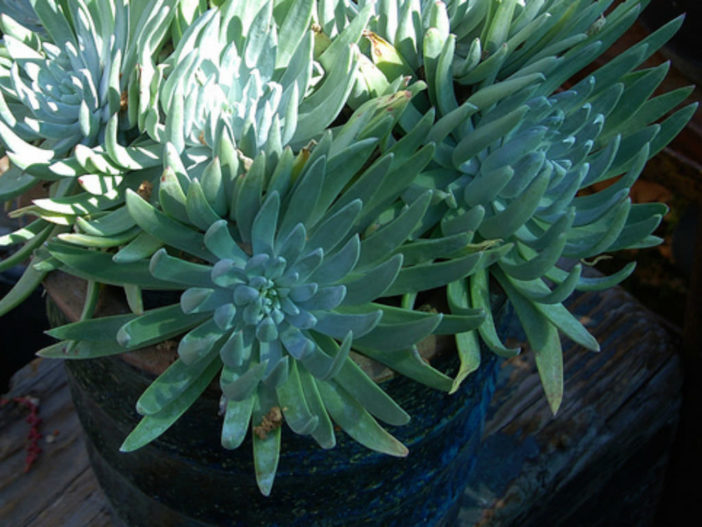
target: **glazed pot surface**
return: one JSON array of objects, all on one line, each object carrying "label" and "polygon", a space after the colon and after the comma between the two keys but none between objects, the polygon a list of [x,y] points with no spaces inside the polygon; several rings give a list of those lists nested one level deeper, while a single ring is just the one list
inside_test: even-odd
[{"label": "glazed pot surface", "polygon": [[88,447],[96,474],[117,513],[131,526],[170,525],[266,526],[439,525],[450,519],[474,462],[487,406],[494,389],[496,362],[490,355],[455,395],[450,395],[423,386],[406,378],[395,378],[381,385],[413,418],[408,425],[387,429],[410,449],[409,457],[400,459],[373,452],[338,431],[336,448],[322,451],[310,438],[297,436],[284,426],[280,462],[271,497],[262,497],[255,481],[250,438],[239,448],[231,452],[220,447],[217,394],[204,395],[162,438],[132,453],[119,453],[120,444],[139,419],[133,404],[153,378],[116,357],[66,362],[74,402],[88,438]]},{"label": "glazed pot surface", "polygon": [[[311,438],[299,436],[283,425],[280,461],[270,498],[262,496],[255,481],[251,437],[235,450],[222,449],[220,440],[219,389],[212,385],[176,423],[157,440],[131,453],[119,452],[120,445],[140,420],[134,404],[155,377],[176,356],[153,349],[88,360],[65,360],[74,404],[85,431],[91,463],[108,499],[121,519],[131,526],[342,526],[367,525],[398,526],[451,526],[458,509],[458,502],[476,458],[486,411],[494,390],[498,362],[492,354],[483,352],[481,368],[472,374],[452,396],[398,375],[379,384],[412,418],[408,425],[386,428],[410,449],[407,458],[396,458],[368,450],[338,430],[336,448],[323,451]],[[56,303],[49,303],[49,318],[55,326],[66,322],[81,305],[82,283],[60,275],[47,289]],[[431,359],[432,365],[451,376],[459,366],[452,338],[442,337],[424,343],[441,352]],[[497,312],[497,324],[506,324],[513,315],[508,303]],[[126,307],[111,305],[107,297],[103,307],[109,312],[122,312]],[[378,380],[376,368],[366,370]],[[495,302],[495,306],[505,303],[503,297]],[[73,290],[76,302],[70,302]]]}]

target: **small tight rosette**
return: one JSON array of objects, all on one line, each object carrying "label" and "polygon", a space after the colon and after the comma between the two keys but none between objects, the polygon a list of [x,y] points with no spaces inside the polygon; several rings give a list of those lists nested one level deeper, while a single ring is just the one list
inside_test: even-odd
[{"label": "small tight rosette", "polygon": [[[93,146],[103,142],[107,122],[130,102],[136,108],[137,63],[151,60],[150,56],[142,55],[144,48],[157,52],[161,46],[172,17],[171,10],[177,0],[152,0],[140,9],[132,8],[125,0],[78,0],[62,3],[46,0],[32,0],[31,9],[47,33],[36,33],[4,13],[0,19],[4,35],[2,41],[3,56],[0,60],[0,138],[5,143],[14,171],[18,171],[16,189],[9,188],[11,180],[3,175],[0,196],[23,191],[34,181],[30,176],[55,180],[56,176],[49,167],[68,153],[77,144]],[[125,120],[122,130],[134,126]]]}]

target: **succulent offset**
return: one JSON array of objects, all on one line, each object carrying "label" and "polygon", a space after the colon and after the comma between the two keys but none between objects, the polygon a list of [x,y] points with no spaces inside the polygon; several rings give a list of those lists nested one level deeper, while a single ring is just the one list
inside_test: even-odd
[{"label": "succulent offset", "polygon": [[[236,449],[251,429],[257,480],[263,494],[271,493],[280,447],[280,426],[262,427],[278,408],[292,432],[312,436],[324,449],[335,446],[334,422],[364,446],[392,455],[406,455],[406,448],[376,422],[401,425],[410,418],[351,359],[353,350],[433,388],[452,391],[480,364],[480,341],[499,356],[515,355],[495,326],[490,303],[491,277],[512,303],[533,350],[547,398],[555,413],[563,395],[560,333],[593,350],[599,344],[562,304],[575,291],[612,287],[633,272],[633,263],[610,277],[583,278],[583,265],[607,251],[656,245],[654,231],[666,209],[662,204],[631,205],[629,190],[648,159],[666,145],[693,115],[694,103],[671,113],[691,92],[685,88],[651,98],[669,66],[636,69],[675,33],[682,20],[672,22],[576,83],[569,80],[602,53],[632,24],[646,0],[627,0],[605,16],[611,2],[586,0],[324,1],[219,2],[154,0],[134,8],[125,0],[30,0],[6,9],[0,0],[0,139],[13,167],[0,178],[0,199],[9,201],[40,182],[51,182],[51,193],[12,214],[37,217],[33,223],[0,239],[2,245],[24,244],[0,265],[0,271],[32,257],[23,278],[0,303],[0,313],[15,307],[55,268],[89,280],[83,320],[49,331],[62,341],[39,352],[46,357],[89,358],[119,353],[178,338],[178,359],[143,393],[136,406],[143,418],[121,447],[132,451],[161,435],[217,377],[222,391],[222,446]],[[431,334],[454,335],[461,367],[453,380],[418,356],[417,343]],[[131,314],[93,318],[99,283],[124,287]],[[415,307],[417,294],[443,287],[450,313],[431,313]],[[177,290],[181,302],[144,311],[141,290]],[[600,192],[587,192],[593,184],[619,178]]]}]

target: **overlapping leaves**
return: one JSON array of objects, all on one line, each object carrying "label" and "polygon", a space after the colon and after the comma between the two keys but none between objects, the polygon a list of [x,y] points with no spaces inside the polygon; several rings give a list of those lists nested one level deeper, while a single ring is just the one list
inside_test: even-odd
[{"label": "overlapping leaves", "polygon": [[[568,80],[601,54],[631,25],[647,0],[627,0],[608,12],[611,1],[521,0],[238,1],[206,2],[153,1],[31,0],[3,10],[0,61],[0,137],[13,165],[0,179],[0,198],[9,200],[41,180],[52,182],[50,195],[12,213],[40,218],[0,240],[1,245],[24,244],[0,269],[34,258],[20,282],[0,303],[0,313],[13,308],[55,267],[89,280],[88,299],[80,321],[51,331],[61,342],[42,351],[45,356],[84,358],[111,355],[177,337],[179,358],[138,400],[142,421],[122,445],[125,450],[135,449],[162,434],[218,376],[223,395],[222,445],[234,449],[252,429],[258,486],[268,494],[276,471],[283,420],[294,432],[311,435],[324,449],[334,445],[333,421],[363,445],[393,455],[405,455],[406,449],[375,421],[401,425],[409,417],[348,358],[352,349],[430,387],[451,391],[480,364],[479,341],[503,357],[519,352],[505,345],[491,314],[491,284],[497,283],[511,300],[533,350],[546,394],[555,412],[562,398],[561,333],[593,350],[598,344],[562,304],[574,291],[608,288],[631,274],[633,264],[609,277],[583,277],[583,265],[607,251],[657,244],[654,231],[666,209],[660,204],[631,205],[629,190],[648,158],[660,150],[690,118],[695,105],[673,111],[691,92],[687,88],[654,97],[668,66],[636,69],[674,34],[682,21],[673,21],[578,82]],[[420,359],[415,344],[430,334],[454,334],[462,367],[453,380]],[[123,286],[132,314],[91,320],[99,283]],[[443,286],[451,314],[413,310],[417,293]],[[178,304],[144,311],[142,289],[168,289],[181,292]],[[610,187],[596,192],[593,184],[612,181]]]},{"label": "overlapping leaves", "polygon": [[[425,147],[423,158],[397,156],[408,145],[401,139],[392,150],[376,158],[378,143],[391,131],[412,96],[408,91],[367,102],[334,134],[328,130],[297,174],[296,159],[288,147],[275,163],[261,152],[233,186],[230,205],[221,202],[222,193],[207,193],[208,182],[174,170],[175,148],[167,144],[166,171],[155,184],[150,203],[131,190],[126,191],[128,218],[144,234],[157,242],[148,261],[137,257],[129,264],[112,262],[113,258],[124,261],[123,248],[113,256],[86,248],[99,246],[99,237],[62,236],[63,242],[49,243],[49,252],[68,272],[97,282],[182,290],[179,304],[131,315],[83,321],[50,331],[53,336],[69,342],[46,349],[42,355],[81,358],[138,348],[183,333],[178,346],[179,360],[153,383],[137,404],[145,419],[125,441],[124,450],[135,449],[160,435],[191,403],[215,375],[219,375],[226,412],[222,444],[233,449],[240,444],[251,422],[259,483],[264,494],[270,492],[278,456],[279,428],[260,433],[262,417],[281,407],[283,419],[295,433],[312,435],[324,449],[335,445],[331,419],[363,445],[393,455],[404,455],[407,450],[376,423],[375,418],[397,426],[408,418],[348,356],[352,348],[409,377],[439,389],[450,390],[454,382],[420,358],[415,344],[428,335],[464,332],[476,328],[484,316],[479,309],[449,316],[376,303],[381,297],[408,294],[443,285],[488,264],[508,246],[492,252],[466,250],[465,236],[436,238],[431,251],[421,251],[421,243],[407,243],[420,224],[433,196],[428,190],[403,206],[400,195],[431,158],[432,145]],[[353,407],[356,418],[350,419],[348,409]],[[96,221],[86,228],[100,228]]]},{"label": "overlapping leaves", "polygon": [[[635,0],[624,2],[604,18],[609,2],[524,2],[422,2],[387,0],[378,3],[367,32],[368,58],[360,65],[355,95],[382,93],[397,76],[424,78],[428,85],[427,100],[415,99],[415,106],[432,105],[440,118],[435,129],[442,132],[426,137],[438,144],[426,177],[420,177],[410,195],[430,187],[445,201],[427,214],[427,233],[440,231],[444,236],[469,231],[475,244],[512,243],[512,247],[490,271],[515,306],[537,360],[546,394],[555,412],[562,398],[562,361],[558,331],[590,349],[598,349],[597,343],[562,304],[575,291],[611,287],[633,272],[633,263],[609,278],[582,277],[583,263],[564,263],[594,258],[608,251],[652,246],[661,240],[651,235],[667,210],[662,204],[631,204],[629,190],[647,161],[675,136],[695,111],[694,103],[667,116],[691,91],[685,88],[650,99],[668,71],[668,65],[635,70],[676,32],[683,19],[672,21],[566,91],[556,93],[562,84],[602,54],[633,22],[646,2]],[[479,270],[465,282],[456,283],[448,290],[453,308],[479,307],[489,309],[488,273]],[[502,344],[489,316],[476,332],[494,352],[507,355],[518,352]],[[476,336],[458,335],[457,341],[465,357],[475,357]],[[410,106],[402,123],[413,127],[422,114]],[[616,179],[616,183],[599,192],[590,189],[594,184]]]}]

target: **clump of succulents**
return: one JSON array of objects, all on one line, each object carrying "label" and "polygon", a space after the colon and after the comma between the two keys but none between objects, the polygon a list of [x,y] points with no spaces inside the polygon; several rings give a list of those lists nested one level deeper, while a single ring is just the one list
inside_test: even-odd
[{"label": "clump of succulents", "polygon": [[[583,278],[583,264],[607,251],[655,245],[654,231],[666,209],[660,204],[631,205],[628,190],[645,165],[689,120],[695,104],[667,115],[690,94],[686,88],[651,98],[668,66],[635,69],[672,36],[682,21],[675,20],[580,81],[569,82],[631,25],[646,1],[627,0],[607,14],[611,2],[582,0],[330,1],[215,2],[154,0],[150,2],[30,0],[0,15],[0,138],[13,167],[0,178],[0,199],[9,201],[40,181],[50,183],[50,195],[12,213],[37,217],[33,223],[0,239],[1,245],[24,244],[0,269],[32,258],[22,279],[0,303],[0,314],[16,306],[54,268],[89,280],[82,320],[50,331],[60,342],[40,352],[46,357],[87,358],[117,354],[177,337],[178,360],[157,378],[136,403],[142,420],[121,447],[131,451],[160,436],[217,377],[222,391],[222,446],[235,449],[252,429],[257,480],[263,493],[270,494],[280,449],[280,427],[263,425],[281,419],[296,433],[311,436],[325,449],[335,446],[334,422],[364,446],[392,455],[406,455],[406,448],[376,422],[403,425],[410,417],[350,359],[353,350],[433,388],[452,392],[480,363],[480,341],[500,356],[520,352],[505,345],[492,317],[490,299],[491,278],[511,300],[533,350],[547,398],[555,412],[563,396],[560,333],[593,350],[598,344],[562,304],[574,291],[608,288],[631,274],[633,264],[607,278]],[[455,335],[460,366],[454,380],[421,360],[416,347],[425,336]],[[124,287],[130,314],[93,318],[99,283]],[[428,312],[414,307],[418,293],[444,287],[450,313]],[[141,292],[147,288],[179,291],[180,302],[144,311]],[[593,183],[615,180],[605,191],[583,194]]]},{"label": "clump of succulents", "polygon": [[[562,304],[575,290],[600,290],[617,284],[635,270],[633,262],[611,277],[595,278],[582,277],[583,265],[609,251],[654,246],[661,241],[652,234],[667,210],[664,204],[632,204],[628,192],[649,158],[657,153],[677,134],[695,111],[694,103],[657,122],[691,93],[689,87],[649,99],[667,73],[669,64],[635,70],[677,31],[683,18],[672,21],[607,64],[563,90],[562,85],[600,55],[633,23],[645,2],[625,1],[604,18],[609,2],[520,2],[516,0],[463,2],[404,2],[392,0],[377,3],[377,12],[367,31],[368,55],[358,89],[369,93],[382,92],[386,84],[403,75],[424,79],[428,85],[424,101],[414,99],[419,108],[431,106],[444,126],[442,138],[428,137],[437,144],[434,158],[405,194],[411,196],[428,188],[444,193],[444,201],[426,214],[426,234],[471,232],[474,243],[491,246],[509,243],[513,246],[490,269],[478,271],[446,288],[451,306],[487,309],[486,321],[464,343],[475,348],[478,336],[494,352],[504,356],[520,352],[503,345],[489,315],[489,277],[494,277],[513,304],[535,356],[544,388],[554,413],[560,405],[563,388],[562,359],[559,331],[588,349],[599,350],[597,342]],[[615,183],[600,192],[582,193],[594,184],[616,179]],[[420,114],[407,111],[405,123],[415,123]]]}]

